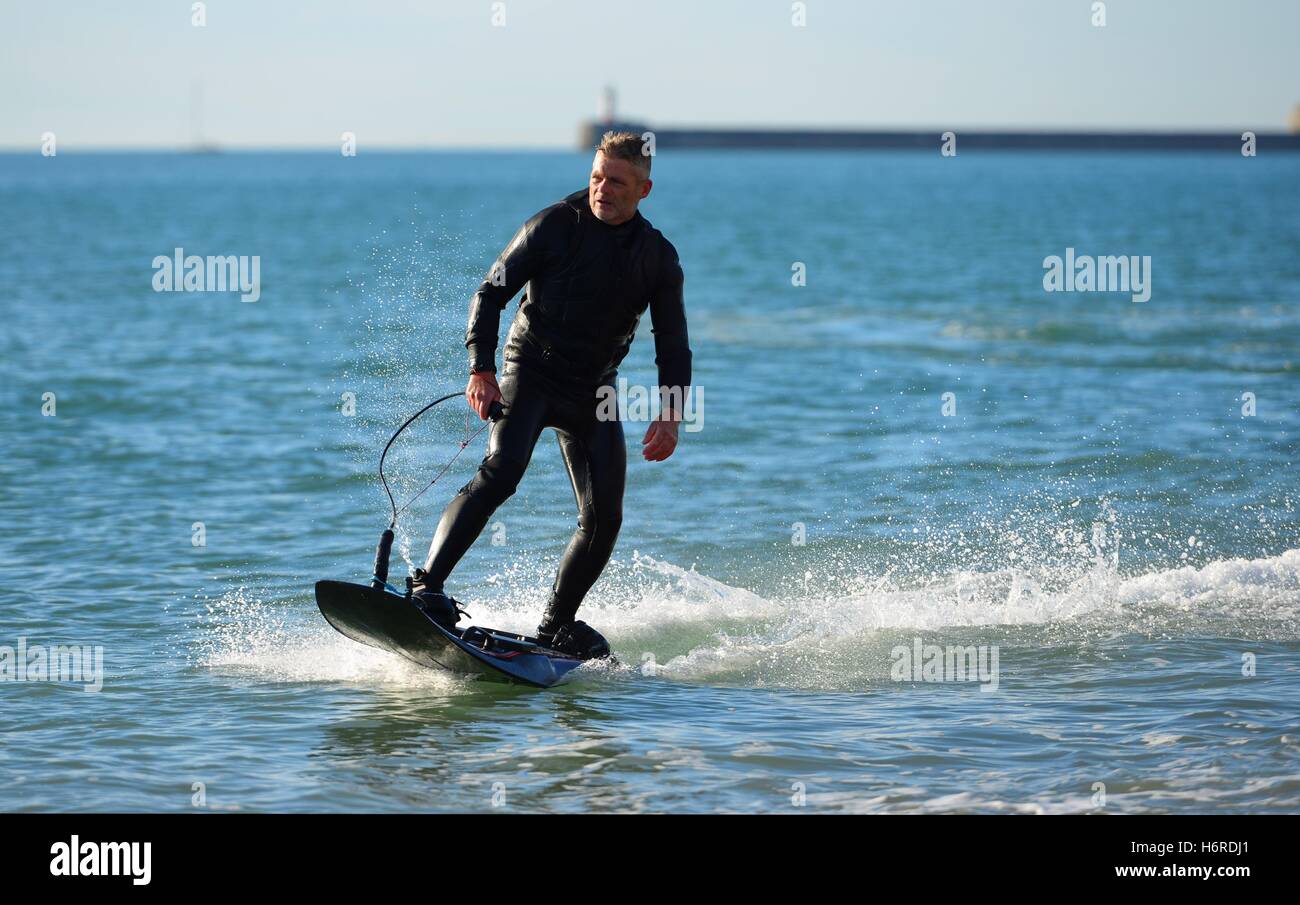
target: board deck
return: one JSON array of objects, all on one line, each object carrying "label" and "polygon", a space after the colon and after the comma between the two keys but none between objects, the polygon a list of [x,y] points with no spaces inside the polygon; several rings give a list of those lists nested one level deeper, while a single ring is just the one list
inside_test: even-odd
[{"label": "board deck", "polygon": [[449,630],[437,624],[407,597],[364,585],[323,579],[315,585],[316,600],[324,618],[340,633],[356,641],[401,655],[422,666],[542,687],[553,686],[584,661],[540,646],[535,638],[474,626]]}]

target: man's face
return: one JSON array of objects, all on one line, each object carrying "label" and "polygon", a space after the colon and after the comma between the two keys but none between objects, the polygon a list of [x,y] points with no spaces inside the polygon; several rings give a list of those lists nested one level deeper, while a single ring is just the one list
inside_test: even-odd
[{"label": "man's face", "polygon": [[630,161],[606,156],[598,152],[594,159],[589,188],[589,206],[598,219],[610,225],[616,225],[625,222],[635,214],[640,200],[648,195],[652,186],[652,180],[643,177],[641,171]]}]

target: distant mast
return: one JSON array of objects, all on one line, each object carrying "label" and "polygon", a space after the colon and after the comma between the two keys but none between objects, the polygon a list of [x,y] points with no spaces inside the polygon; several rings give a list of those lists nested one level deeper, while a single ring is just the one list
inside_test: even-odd
[{"label": "distant mast", "polygon": [[201,154],[217,153],[218,149],[215,143],[205,140],[203,134],[204,99],[203,84],[200,79],[194,78],[191,83],[190,106],[190,122],[191,140],[189,149],[190,153]]}]

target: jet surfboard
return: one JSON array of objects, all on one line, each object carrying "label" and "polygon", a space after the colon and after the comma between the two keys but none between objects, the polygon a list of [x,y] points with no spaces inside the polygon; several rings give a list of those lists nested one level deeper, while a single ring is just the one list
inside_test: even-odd
[{"label": "jet surfboard", "polygon": [[476,626],[448,629],[435,622],[408,596],[401,596],[387,589],[323,579],[315,584],[316,601],[323,616],[338,632],[355,641],[400,655],[422,666],[538,687],[552,687],[585,661],[543,646],[534,638]]}]

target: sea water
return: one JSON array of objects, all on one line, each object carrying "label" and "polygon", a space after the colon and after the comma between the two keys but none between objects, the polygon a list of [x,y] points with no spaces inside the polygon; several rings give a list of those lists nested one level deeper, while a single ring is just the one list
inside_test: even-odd
[{"label": "sea water", "polygon": [[[466,301],[524,219],[584,184],[590,160],[580,153],[60,154],[0,155],[0,710],[0,810],[1032,812],[1296,811],[1300,802],[1300,157],[1198,154],[660,152],[644,213],[680,251],[700,405],[674,456],[658,464],[639,457],[645,421],[625,424],[629,463],[624,525],[613,560],[580,613],[608,636],[619,660],[546,692],[445,675],[343,639],[318,616],[311,589],[319,577],[364,581],[389,507],[374,470],[387,435],[429,399],[464,388]],[[577,514],[553,433],[544,432],[526,477],[448,584],[479,624],[524,632],[534,627]],[[416,493],[479,427],[456,399],[402,435],[386,466],[400,502]],[[479,434],[439,481],[400,517],[393,576],[421,563],[440,510],[484,454]],[[1051,257],[1143,261],[1144,302],[1132,291],[1047,291]],[[257,291],[153,281],[178,250],[259,273]],[[649,315],[620,374],[634,387],[655,383]]]}]

